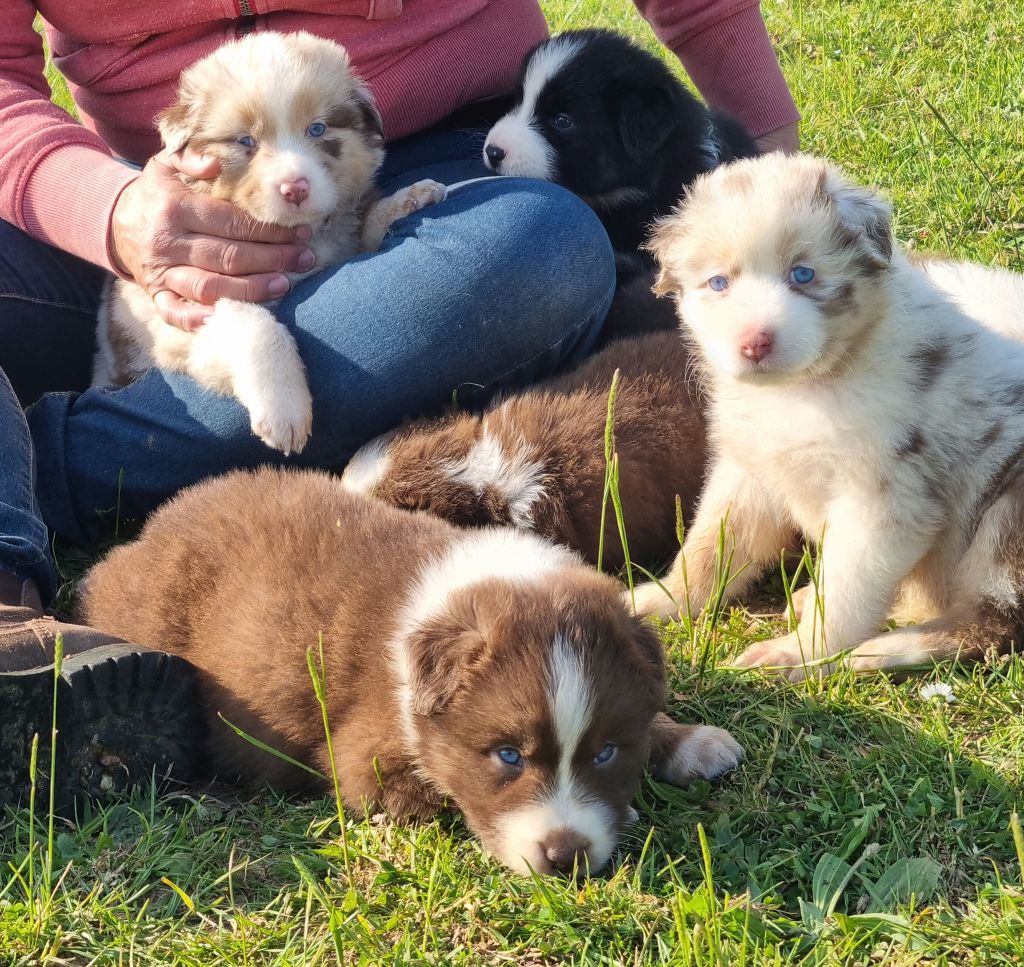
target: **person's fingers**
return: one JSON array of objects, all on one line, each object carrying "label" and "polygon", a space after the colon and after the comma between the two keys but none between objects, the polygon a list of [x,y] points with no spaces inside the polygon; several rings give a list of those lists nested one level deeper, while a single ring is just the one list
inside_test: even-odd
[{"label": "person's fingers", "polygon": [[193,192],[180,197],[177,210],[178,226],[182,231],[244,241],[278,244],[292,243],[296,238],[296,232],[291,228],[259,222],[229,202]]},{"label": "person's fingers", "polygon": [[172,266],[163,274],[162,285],[185,299],[203,306],[211,306],[220,298],[249,302],[263,302],[282,297],[290,289],[287,277],[279,273],[258,273],[239,276],[226,275],[206,271],[187,265]]},{"label": "person's fingers", "polygon": [[175,247],[175,255],[179,257],[182,264],[190,265],[204,270],[230,276],[252,275],[262,273],[305,272],[312,268],[315,260],[311,250],[300,244],[276,245],[227,240],[207,235],[189,235],[179,240]]},{"label": "person's fingers", "polygon": [[188,302],[176,293],[169,290],[161,290],[154,293],[152,297],[158,312],[164,322],[184,331],[193,331],[201,327],[212,312],[209,307]]},{"label": "person's fingers", "polygon": [[221,162],[219,158],[197,152],[190,147],[186,147],[180,151],[172,153],[168,152],[162,156],[170,167],[197,180],[211,180],[219,175],[221,171]]}]

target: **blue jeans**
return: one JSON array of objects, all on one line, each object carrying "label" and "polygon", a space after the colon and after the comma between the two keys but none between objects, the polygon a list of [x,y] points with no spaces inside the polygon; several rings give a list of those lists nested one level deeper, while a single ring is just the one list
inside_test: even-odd
[{"label": "blue jeans", "polygon": [[[33,240],[0,221],[0,347],[8,345],[8,333],[32,334],[31,353],[22,360],[0,348],[0,452],[0,570],[12,570],[52,588],[45,524],[73,543],[88,546],[104,533],[103,517],[140,518],[186,485],[230,469],[270,463],[340,469],[359,446],[404,419],[441,411],[456,395],[460,403],[479,403],[497,389],[529,383],[584,357],[595,343],[615,288],[611,245],[594,213],[567,191],[542,181],[488,177],[479,157],[481,135],[464,132],[428,132],[392,146],[379,181],[385,193],[428,176],[454,187],[444,203],[396,222],[380,251],[301,282],[281,303],[276,314],[294,333],[314,398],[313,435],[301,456],[284,458],[252,436],[246,411],[235,400],[206,391],[188,377],[153,370],[124,389],[47,392],[22,415],[7,379],[23,395],[20,376],[38,379],[39,357],[61,359],[76,319],[90,334],[102,277],[96,269]],[[80,339],[71,365],[82,370],[65,378],[84,380],[88,365]],[[39,264],[56,265],[60,271],[34,272]],[[33,487],[33,443],[37,478]]]}]

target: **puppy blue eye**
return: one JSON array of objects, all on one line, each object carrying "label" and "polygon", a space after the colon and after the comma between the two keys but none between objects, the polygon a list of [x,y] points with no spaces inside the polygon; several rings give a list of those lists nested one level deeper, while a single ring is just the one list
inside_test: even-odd
[{"label": "puppy blue eye", "polygon": [[815,276],[815,270],[808,266],[802,265],[797,265],[791,270],[790,275],[791,280],[797,284],[805,284],[811,281]]},{"label": "puppy blue eye", "polygon": [[238,143],[248,148],[255,148],[256,144],[255,138],[250,135],[243,135],[237,139],[237,143]]},{"label": "puppy blue eye", "polygon": [[720,292],[726,290],[729,286],[729,281],[727,277],[722,275],[716,275],[708,280],[708,286],[714,291]]},{"label": "puppy blue eye", "polygon": [[523,766],[523,758],[519,750],[512,747],[502,747],[497,750],[497,757],[504,763],[511,766]]},{"label": "puppy blue eye", "polygon": [[616,752],[616,746],[611,743],[607,743],[594,757],[594,762],[597,764],[603,764],[609,762],[614,756]]},{"label": "puppy blue eye", "polygon": [[320,138],[326,131],[326,125],[321,122],[315,122],[310,124],[306,132],[311,138]]},{"label": "puppy blue eye", "polygon": [[565,114],[557,114],[552,119],[552,123],[554,127],[564,130],[567,130],[573,127],[574,123],[572,118]]}]

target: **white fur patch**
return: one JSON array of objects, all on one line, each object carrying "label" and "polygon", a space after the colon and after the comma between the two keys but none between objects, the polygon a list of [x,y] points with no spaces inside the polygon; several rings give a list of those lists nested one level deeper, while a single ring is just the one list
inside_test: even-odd
[{"label": "white fur patch", "polygon": [[696,779],[715,779],[737,767],[743,756],[743,747],[725,730],[711,726],[696,726],[678,745],[663,770],[662,777],[674,785],[683,786]]},{"label": "white fur patch", "polygon": [[499,846],[495,851],[504,864],[518,873],[529,874],[530,870],[545,871],[550,867],[541,845],[545,838],[557,830],[571,830],[590,842],[586,864],[594,873],[607,863],[615,844],[615,817],[606,804],[596,800],[587,801],[576,783],[571,781],[567,787],[559,784],[553,792],[540,802],[528,805],[508,813],[499,822],[497,828]]},{"label": "white fur patch", "polygon": [[591,720],[593,711],[593,697],[582,654],[560,635],[554,642],[549,671],[549,699],[556,735],[561,752],[559,763],[559,784],[567,786],[571,780],[571,762]]},{"label": "white fur patch", "polygon": [[391,465],[390,444],[397,431],[391,431],[380,436],[361,447],[352,457],[344,469],[341,479],[342,487],[350,493],[369,496],[379,481],[385,477]]},{"label": "white fur patch", "polygon": [[406,609],[407,621],[418,623],[428,620],[441,612],[450,596],[460,590],[489,579],[498,579],[509,582],[538,582],[553,573],[582,564],[582,560],[575,552],[524,531],[505,528],[488,528],[477,532],[468,533],[451,546],[441,558],[427,564],[410,596]]},{"label": "white fur patch", "polygon": [[520,110],[526,117],[532,115],[540,95],[544,88],[582,48],[583,43],[580,39],[570,36],[560,36],[552,39],[537,50],[530,59],[523,81],[523,100]]},{"label": "white fur patch", "polygon": [[957,263],[939,260],[926,262],[922,267],[929,277],[958,304],[965,313],[990,329],[1015,339],[1024,340],[1024,276],[1003,269],[966,262]]},{"label": "white fur patch", "polygon": [[462,459],[445,464],[444,468],[452,480],[469,486],[479,495],[490,485],[508,502],[513,523],[519,528],[531,528],[533,524],[532,507],[544,494],[541,464],[530,460],[521,452],[506,454],[499,440],[490,434],[485,421],[481,436]]},{"label": "white fur patch", "polygon": [[559,37],[553,39],[537,50],[530,59],[523,80],[523,99],[520,105],[493,126],[485,142],[484,161],[490,166],[485,149],[490,144],[501,148],[506,154],[496,170],[498,174],[552,180],[556,175],[554,150],[538,129],[535,114],[536,105],[542,90],[559,71],[575,56],[582,46],[582,41],[573,37]]},{"label": "white fur patch", "polygon": [[[485,145],[495,145],[501,148],[506,154],[495,170],[499,175],[535,178],[542,180],[552,180],[555,172],[555,153],[553,148],[532,123],[530,119],[523,117],[518,112],[506,116],[497,122],[490,132]],[[485,152],[485,163],[490,165]]]},{"label": "white fur patch", "polygon": [[402,723],[408,749],[413,750],[417,747],[409,686],[410,679],[406,640],[415,629],[442,612],[451,596],[460,590],[490,579],[499,579],[507,583],[539,582],[557,571],[582,565],[583,561],[577,553],[525,531],[508,528],[489,528],[473,532],[468,532],[447,549],[440,557],[426,563],[409,595],[397,633],[391,643],[393,665],[398,683]]},{"label": "white fur patch", "polygon": [[[213,313],[196,333],[181,333],[168,327],[159,336],[187,346],[187,371],[204,385],[235,397],[249,412],[253,432],[268,446],[287,454],[301,452],[310,434],[312,419],[312,401],[303,364],[292,336],[265,306],[222,299],[216,303]],[[156,362],[167,365],[157,351]]]},{"label": "white fur patch", "polygon": [[603,802],[589,799],[574,775],[572,764],[580,743],[593,717],[593,693],[581,653],[560,635],[552,646],[549,669],[548,694],[552,719],[559,748],[559,761],[554,783],[539,801],[510,812],[498,824],[500,857],[507,865],[523,873],[530,868],[547,871],[548,861],[544,853],[544,842],[558,831],[566,831],[587,841],[587,858],[590,869],[599,870],[607,861],[614,846],[615,817]]}]

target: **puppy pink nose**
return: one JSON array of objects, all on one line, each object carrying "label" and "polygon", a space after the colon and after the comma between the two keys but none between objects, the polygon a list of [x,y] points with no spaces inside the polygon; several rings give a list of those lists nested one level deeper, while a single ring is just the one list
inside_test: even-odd
[{"label": "puppy pink nose", "polygon": [[309,195],[309,181],[305,178],[296,179],[282,182],[279,186],[279,190],[283,198],[288,202],[299,206]]},{"label": "puppy pink nose", "polygon": [[755,362],[760,362],[770,354],[773,348],[774,336],[772,332],[762,329],[755,329],[742,334],[740,338],[740,351],[743,356]]}]

